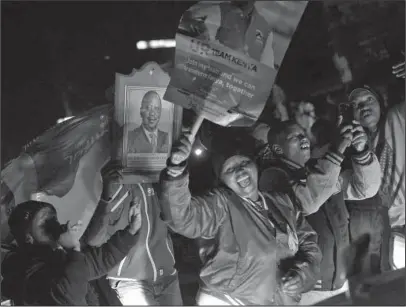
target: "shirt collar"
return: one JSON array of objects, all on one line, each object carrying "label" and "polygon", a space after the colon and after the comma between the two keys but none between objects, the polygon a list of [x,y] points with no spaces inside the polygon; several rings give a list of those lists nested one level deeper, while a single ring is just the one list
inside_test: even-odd
[{"label": "shirt collar", "polygon": [[146,130],[144,126],[141,127],[143,128],[145,135],[146,133],[147,138],[151,141],[151,134],[154,134],[157,139],[158,136],[158,129],[155,129],[155,130],[151,132],[151,131]]},{"label": "shirt collar", "polygon": [[297,163],[286,158],[282,157],[279,159],[290,168],[294,170],[298,170],[303,168],[305,167],[301,166]]}]

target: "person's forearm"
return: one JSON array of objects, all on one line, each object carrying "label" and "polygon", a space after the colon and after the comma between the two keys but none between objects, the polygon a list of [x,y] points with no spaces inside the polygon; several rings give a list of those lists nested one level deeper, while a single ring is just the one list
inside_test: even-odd
[{"label": "person's forearm", "polygon": [[319,159],[315,167],[309,173],[306,178],[306,183],[297,183],[293,186],[293,190],[301,205],[303,210],[303,213],[307,215],[317,212],[322,205],[337,191],[336,187],[341,169],[342,157],[333,152],[328,152],[323,158]]},{"label": "person's forearm", "polygon": [[107,202],[101,200],[98,206],[95,211],[91,220],[83,235],[84,243],[88,244],[92,246],[98,246],[105,242],[107,230],[108,221]]},{"label": "person's forearm", "polygon": [[341,175],[343,179],[343,187],[345,200],[360,200],[372,197],[377,194],[381,183],[381,167],[376,156],[368,150],[368,151],[356,155],[352,157],[352,164],[353,168],[352,171],[347,171]]},{"label": "person's forearm", "polygon": [[139,231],[134,235],[130,233],[130,229],[128,226],[126,229],[118,231],[105,243],[99,247],[86,247],[83,251],[86,257],[86,261],[89,267],[90,273],[90,278],[97,278],[106,274],[112,269],[125,257],[138,241],[139,235]]}]

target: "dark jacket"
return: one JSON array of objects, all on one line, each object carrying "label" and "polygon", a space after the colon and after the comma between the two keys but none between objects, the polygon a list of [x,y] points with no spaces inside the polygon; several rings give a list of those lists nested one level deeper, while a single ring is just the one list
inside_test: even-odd
[{"label": "dark jacket", "polygon": [[155,282],[159,277],[174,275],[176,272],[175,265],[175,261],[172,241],[166,225],[161,218],[161,212],[158,198],[156,194],[156,190],[153,184],[142,184],[130,185],[128,184],[122,185],[118,194],[110,202],[103,212],[96,211],[85,234],[86,239],[86,243],[92,246],[99,246],[105,242],[118,230],[123,229],[128,226],[128,213],[135,198],[138,198],[141,202],[141,208],[142,226],[138,233],[139,239],[136,244],[121,262],[108,273],[108,278],[117,280],[129,279]]},{"label": "dark jacket", "polygon": [[[146,135],[144,130],[141,125],[140,127],[128,132],[128,153],[153,153],[153,149],[152,145]],[[168,153],[169,149],[169,140],[168,133],[158,130],[157,133],[157,142],[156,153]]]},{"label": "dark jacket", "polygon": [[261,214],[250,204],[228,189],[214,189],[203,197],[193,197],[188,189],[189,177],[187,173],[176,178],[168,177],[165,169],[161,175],[161,189],[160,200],[165,220],[174,231],[189,238],[203,238],[208,239],[215,238],[217,243],[216,251],[211,259],[206,262],[200,272],[200,276],[206,287],[213,291],[229,295],[247,304],[272,305],[297,303],[297,298],[289,298],[280,291],[280,278],[289,270],[296,270],[304,278],[306,289],[311,289],[315,282],[321,258],[321,254],[316,242],[317,235],[294,206],[291,200],[286,194],[278,193],[267,193],[263,195],[268,208],[266,216]]},{"label": "dark jacket", "polygon": [[46,246],[31,246],[8,253],[2,264],[2,272],[3,278],[1,290],[3,294],[13,300],[16,305],[87,305],[86,297],[88,292],[88,282],[104,275],[121,260],[138,240],[138,235],[133,236],[126,229],[117,233],[105,244],[98,248],[85,248],[82,252],[68,251],[61,249],[54,250]]},{"label": "dark jacket", "polygon": [[[329,151],[325,157],[316,161],[309,161],[308,167],[302,168],[298,165],[285,159],[274,160],[274,165],[262,173],[267,178],[261,178],[262,185],[266,183],[267,189],[274,191],[283,191],[292,193],[297,199],[307,217],[309,223],[318,234],[318,243],[321,249],[323,256],[320,269],[320,276],[314,290],[332,290],[341,288],[346,280],[346,274],[345,261],[343,251],[350,245],[349,230],[349,216],[344,199],[361,199],[376,193],[379,185],[375,184],[380,180],[379,166],[376,157],[369,151],[352,157],[352,168],[340,173],[342,161],[344,157]],[[330,173],[325,171],[332,167],[335,171]],[[378,169],[378,174],[372,175],[374,169]]]}]

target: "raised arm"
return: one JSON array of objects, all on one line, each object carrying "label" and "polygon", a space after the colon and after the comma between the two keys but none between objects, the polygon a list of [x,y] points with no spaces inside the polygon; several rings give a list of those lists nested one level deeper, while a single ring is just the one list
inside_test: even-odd
[{"label": "raised arm", "polygon": [[343,156],[332,151],[327,153],[324,157],[317,160],[317,164],[313,167],[309,168],[307,173],[301,178],[291,178],[288,173],[279,168],[272,167],[264,171],[261,175],[259,186],[261,190],[268,191],[272,190],[284,193],[291,189],[301,208],[304,214],[308,215],[316,212],[332,195],[338,191],[337,186],[339,176],[341,169],[341,164],[343,160]]},{"label": "raised arm", "polygon": [[116,232],[108,241],[99,247],[87,247],[82,251],[85,257],[85,261],[89,271],[89,280],[96,279],[108,273],[112,269],[128,254],[131,249],[138,241],[138,234],[133,234],[129,228]]},{"label": "raised arm", "polygon": [[376,195],[379,189],[381,182],[381,168],[378,160],[375,154],[368,150],[363,153],[352,156],[352,169],[344,171],[340,176],[340,180],[341,188],[344,193],[344,198],[347,200],[360,200],[372,197]]},{"label": "raised arm", "polygon": [[180,139],[173,147],[170,157],[167,162],[167,168],[162,171],[160,178],[161,185],[159,194],[162,213],[165,220],[172,230],[189,238],[213,238],[217,232],[227,215],[226,202],[225,196],[219,191],[215,190],[201,197],[193,197],[190,192],[189,187],[189,175],[187,172],[187,160],[190,155],[193,140],[190,135],[184,134]]},{"label": "raised arm", "polygon": [[161,175],[160,202],[164,219],[172,230],[188,238],[202,238],[209,239],[214,237],[226,217],[226,199],[219,191],[215,190],[201,197],[193,197],[190,192],[189,187],[189,174],[186,172],[177,177],[170,176],[165,169]]},{"label": "raised arm", "polygon": [[352,142],[352,147],[355,152],[352,156],[352,170],[347,170],[341,174],[340,179],[341,189],[344,193],[344,198],[348,200],[359,200],[369,198],[376,195],[380,187],[382,174],[379,162],[376,156],[367,146],[367,136],[363,128],[358,124],[360,123],[354,121],[354,138]]}]

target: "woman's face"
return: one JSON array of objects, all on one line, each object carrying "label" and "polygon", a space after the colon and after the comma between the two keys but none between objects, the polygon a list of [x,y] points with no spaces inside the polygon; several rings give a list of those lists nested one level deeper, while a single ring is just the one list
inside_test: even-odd
[{"label": "woman's face", "polygon": [[253,161],[247,157],[239,155],[228,158],[223,165],[220,176],[220,178],[223,182],[225,184],[238,195],[241,197],[250,198],[258,192],[258,171],[257,167]]},{"label": "woman's face", "polygon": [[361,126],[370,129],[370,130],[376,128],[380,119],[380,105],[378,100],[376,96],[367,90],[365,90],[356,95],[352,100],[354,113],[354,119],[360,122]]},{"label": "woman's face", "polygon": [[56,211],[50,208],[42,208],[39,212],[38,211],[32,221],[31,225],[30,234],[33,239],[33,243],[38,244],[45,245],[49,245],[54,243],[56,239],[53,234],[60,226],[57,216]]}]

